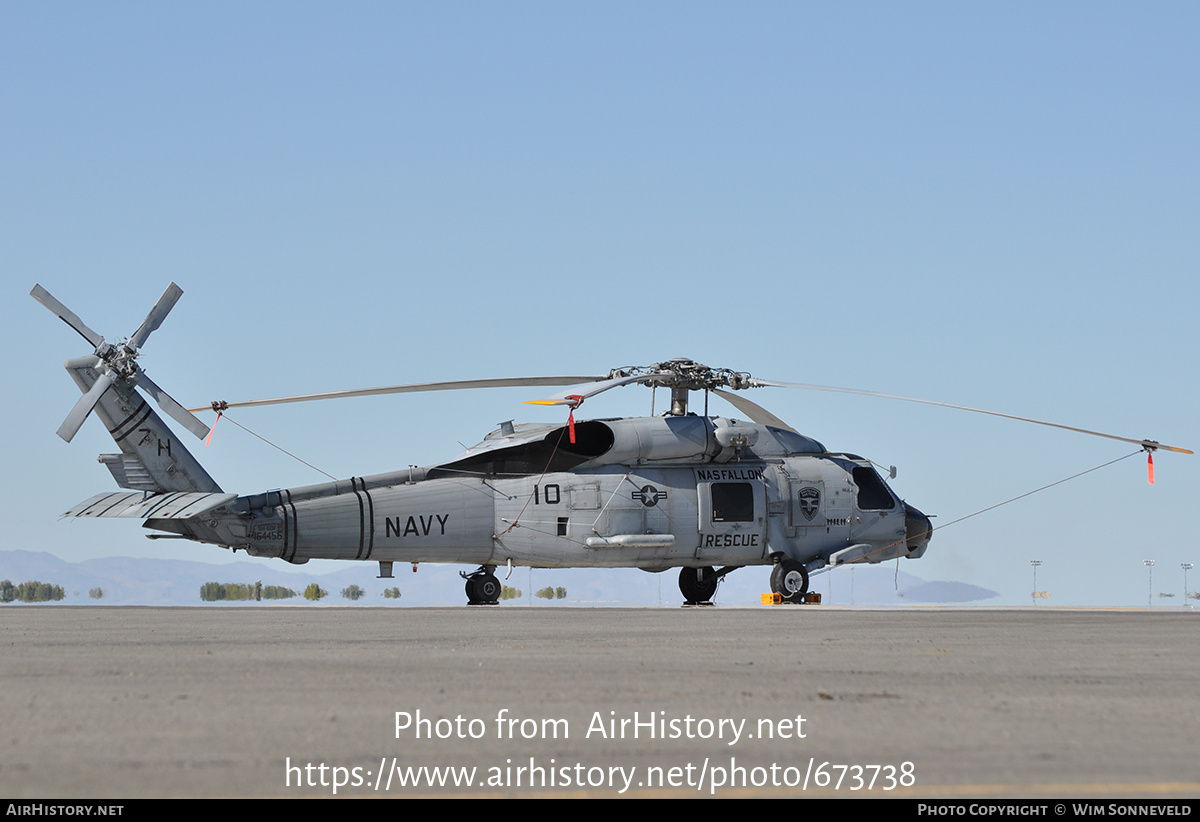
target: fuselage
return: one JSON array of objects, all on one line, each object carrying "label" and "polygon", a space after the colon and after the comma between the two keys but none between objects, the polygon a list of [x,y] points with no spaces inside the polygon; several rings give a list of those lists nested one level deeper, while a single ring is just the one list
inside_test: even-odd
[{"label": "fuselage", "polygon": [[[504,426],[454,460],[434,466],[238,498],[223,511],[188,524],[191,537],[295,563],[317,558],[389,562],[429,562],[546,567],[635,567],[654,570],[683,566],[736,566],[770,564],[775,556],[787,556],[812,568],[839,562],[876,562],[897,557],[920,557],[928,544],[929,519],[899,499],[866,461],[852,455],[828,453],[818,442],[788,430],[717,417],[665,416],[661,417],[588,421],[577,424],[573,443],[565,426],[543,425]],[[177,531],[179,526],[148,521],[147,526]]]}]

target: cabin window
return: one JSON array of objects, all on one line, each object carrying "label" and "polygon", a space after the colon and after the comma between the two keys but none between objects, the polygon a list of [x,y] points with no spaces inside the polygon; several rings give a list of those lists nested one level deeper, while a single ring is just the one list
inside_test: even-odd
[{"label": "cabin window", "polygon": [[754,518],[754,498],[753,489],[750,483],[719,483],[711,483],[712,522],[751,522]]},{"label": "cabin window", "polygon": [[895,508],[895,499],[883,481],[873,469],[868,467],[858,466],[853,469],[853,479],[858,488],[857,505],[860,510],[889,510]]}]

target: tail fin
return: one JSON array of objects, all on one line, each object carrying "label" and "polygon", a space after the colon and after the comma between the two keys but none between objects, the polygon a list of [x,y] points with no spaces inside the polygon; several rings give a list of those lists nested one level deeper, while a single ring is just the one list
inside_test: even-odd
[{"label": "tail fin", "polygon": [[[121,454],[104,454],[98,459],[110,469],[119,487],[152,493],[171,492],[221,493],[219,486],[167,426],[147,401],[128,382],[117,380],[99,397],[94,410],[120,448]],[[68,360],[66,369],[85,395],[102,375],[102,361],[95,355]]]}]

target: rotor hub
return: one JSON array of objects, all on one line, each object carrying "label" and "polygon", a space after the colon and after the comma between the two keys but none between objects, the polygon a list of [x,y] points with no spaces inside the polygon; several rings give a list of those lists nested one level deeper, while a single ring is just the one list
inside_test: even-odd
[{"label": "rotor hub", "polygon": [[748,373],[707,366],[686,358],[675,358],[648,366],[634,366],[615,369],[609,375],[610,379],[627,377],[646,376],[638,383],[652,387],[663,386],[671,389],[671,407],[668,413],[673,416],[683,416],[687,414],[689,391],[708,391],[724,388],[742,390],[752,386],[751,377]]}]

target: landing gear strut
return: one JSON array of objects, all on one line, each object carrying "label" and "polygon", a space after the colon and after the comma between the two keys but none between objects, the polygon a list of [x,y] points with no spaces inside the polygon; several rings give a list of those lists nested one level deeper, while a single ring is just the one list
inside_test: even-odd
[{"label": "landing gear strut", "polygon": [[782,559],[773,566],[770,579],[772,592],[779,594],[784,602],[801,603],[808,590],[809,581],[807,570],[803,564],[791,559]]},{"label": "landing gear strut", "polygon": [[494,574],[495,566],[484,566],[471,574],[459,573],[466,579],[465,590],[468,600],[468,605],[491,605],[498,604],[502,588],[501,584]]}]

